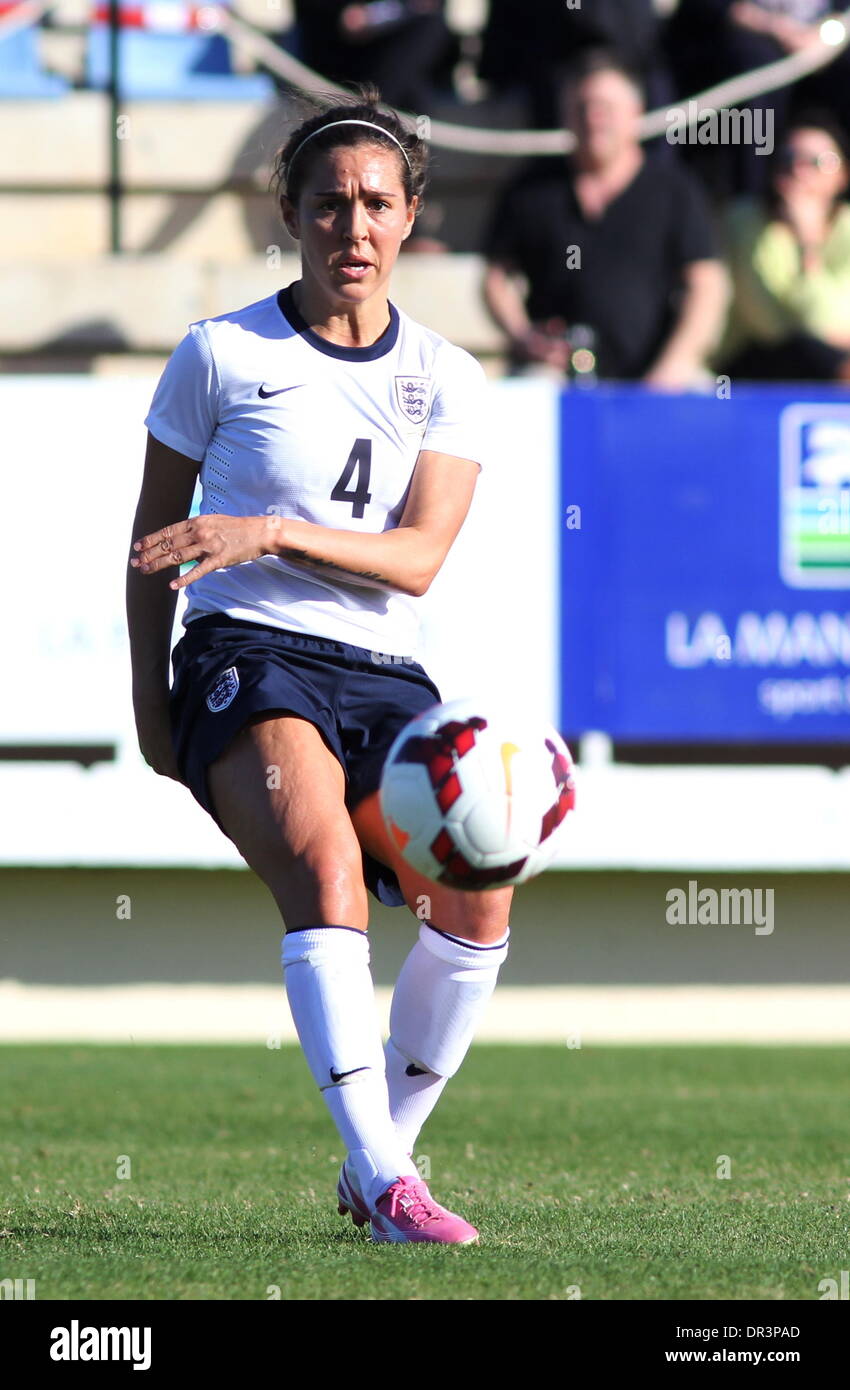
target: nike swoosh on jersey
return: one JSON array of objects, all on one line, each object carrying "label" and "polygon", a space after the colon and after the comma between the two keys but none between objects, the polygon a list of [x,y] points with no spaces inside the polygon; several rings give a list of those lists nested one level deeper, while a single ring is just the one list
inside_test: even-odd
[{"label": "nike swoosh on jersey", "polygon": [[297,389],[306,383],[299,383],[294,385],[272,390],[264,390],[262,384],[258,389],[258,394],[261,398],[266,399],[277,395],[292,389]]}]

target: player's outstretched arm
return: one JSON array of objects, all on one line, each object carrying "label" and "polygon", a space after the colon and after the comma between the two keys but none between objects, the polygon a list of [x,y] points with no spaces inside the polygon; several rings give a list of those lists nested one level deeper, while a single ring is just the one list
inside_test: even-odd
[{"label": "player's outstretched arm", "polygon": [[480,469],[477,462],[427,450],[420,453],[398,527],[375,534],[325,528],[304,522],[281,519],[283,532],[279,555],[313,566],[336,569],[345,577],[372,581],[419,597],[426,592],[442,565],[468,513]]},{"label": "player's outstretched arm", "polygon": [[172,590],[183,588],[214,570],[269,555],[339,574],[341,578],[375,585],[418,596],[425,593],[438,572],[467,515],[479,470],[478,462],[432,451],[420,452],[399,526],[376,534],[330,528],[281,516],[243,517],[204,515],[166,526],[137,540],[131,566],[143,575],[155,575],[174,566],[194,560],[198,562],[189,573],[168,583]]},{"label": "player's outstretched arm", "polygon": [[[170,645],[177,595],[169,586],[167,574],[147,583],[131,563],[127,573],[126,602],[132,669],[134,711],[141,750],[149,764],[159,773],[178,778],[171,742],[168,712]],[[167,517],[186,516],[189,510],[199,467],[197,462],[167,446],[149,433],[142,486],[133,527],[133,536],[162,527]]]}]

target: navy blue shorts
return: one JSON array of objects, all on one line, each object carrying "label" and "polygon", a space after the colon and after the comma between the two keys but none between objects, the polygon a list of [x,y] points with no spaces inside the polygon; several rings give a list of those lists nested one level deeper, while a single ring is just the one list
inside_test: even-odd
[{"label": "navy blue shorts", "polygon": [[[172,739],[182,780],[222,830],[209,796],[206,773],[252,716],[273,710],[293,712],[313,723],[342,766],[346,778],[345,803],[349,811],[378,788],[387,753],[398,732],[410,720],[442,699],[439,692],[420,664],[341,642],[215,614],[192,620],[172,654],[174,676],[170,704]],[[395,873],[363,851],[363,871],[367,888],[386,906],[405,904]]]}]

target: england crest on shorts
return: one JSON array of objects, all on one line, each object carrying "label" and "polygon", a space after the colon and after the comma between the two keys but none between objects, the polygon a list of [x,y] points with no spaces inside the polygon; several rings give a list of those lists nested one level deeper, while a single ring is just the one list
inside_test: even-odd
[{"label": "england crest on shorts", "polygon": [[418,425],[424,424],[428,416],[430,409],[432,382],[431,378],[423,376],[395,375],[396,399],[405,417],[412,423]]},{"label": "england crest on shorts", "polygon": [[206,698],[206,703],[210,711],[214,713],[221,712],[231,704],[239,689],[239,678],[237,668],[233,666],[224,671],[218,678]]}]

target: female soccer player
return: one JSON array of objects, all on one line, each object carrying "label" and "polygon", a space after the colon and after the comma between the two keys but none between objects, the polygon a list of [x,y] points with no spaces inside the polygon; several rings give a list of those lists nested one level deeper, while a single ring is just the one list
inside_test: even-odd
[{"label": "female soccer player", "polygon": [[[284,224],[301,245],[301,279],[255,304],[192,325],[167,362],[146,418],[149,437],[127,586],[135,710],[141,750],[155,771],[185,783],[272,892],[284,920],[282,960],[289,1003],[306,1059],[348,1152],[339,1177],[338,1206],[378,1241],[471,1243],[478,1231],[434,1201],[411,1160],[417,1133],[465,1055],[508,950],[510,889],[462,893],[425,880],[405,863],[383,825],[377,790],[387,750],[400,728],[441,697],[418,660],[418,606],[465,520],[481,462],[484,373],[474,358],[398,310],[388,299],[390,274],[421,205],[427,157],[425,145],[365,89],[303,122],[276,157],[275,177]],[[394,989],[390,1040],[382,1047],[369,965],[367,888],[383,903],[428,909]],[[174,684],[169,692],[169,646],[177,589],[188,588],[185,633],[173,652]],[[202,515],[186,520],[200,464]],[[192,560],[195,568],[176,578],[172,568]]]}]

